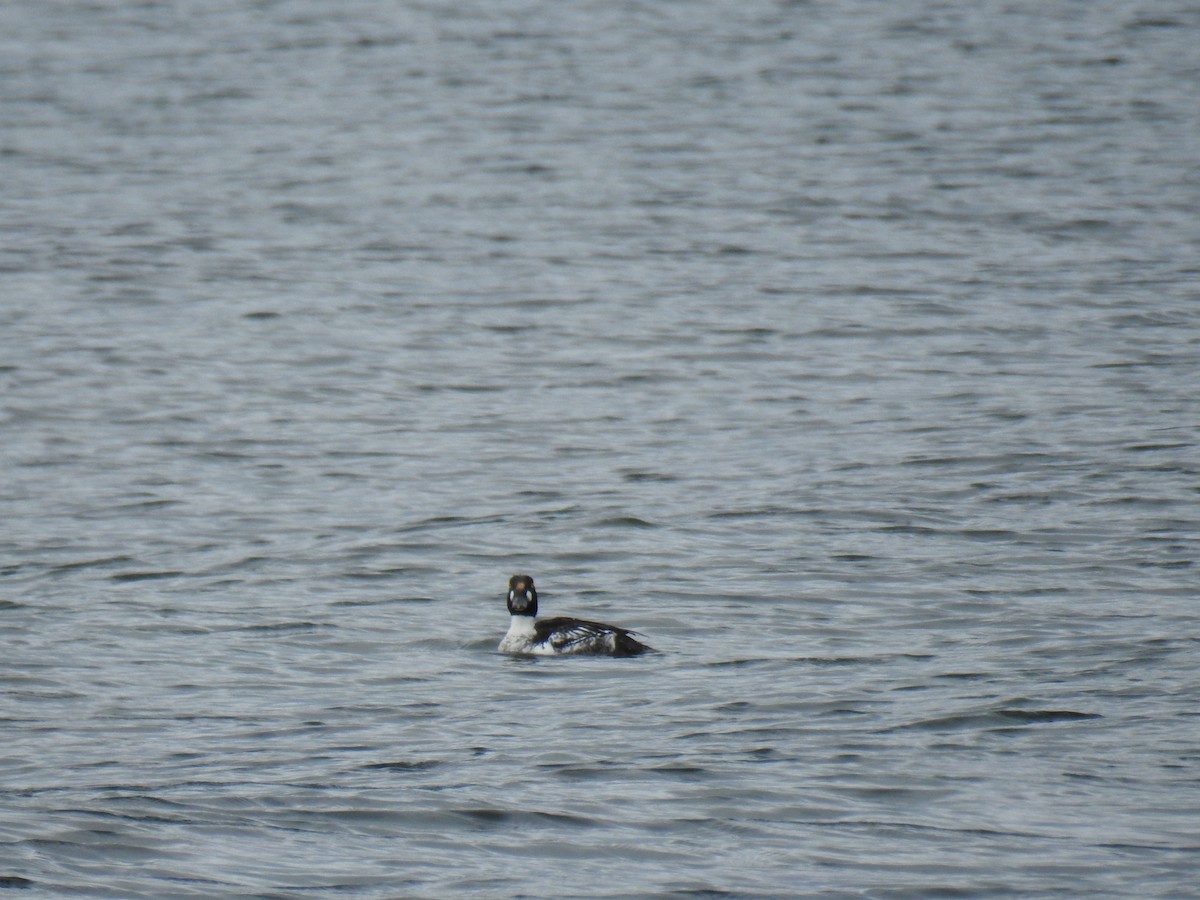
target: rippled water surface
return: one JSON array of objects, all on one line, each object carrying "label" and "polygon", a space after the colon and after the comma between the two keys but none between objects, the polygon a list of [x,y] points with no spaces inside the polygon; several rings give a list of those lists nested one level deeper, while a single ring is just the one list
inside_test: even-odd
[{"label": "rippled water surface", "polygon": [[[0,5],[0,634],[0,887],[29,896],[164,897],[722,896],[925,897],[1193,896],[1200,859],[1200,639],[1197,578],[1200,392],[1200,183],[1196,166],[1200,13],[1189,3],[682,2],[98,2]],[[638,629],[660,653],[632,660],[511,658],[497,654],[509,574],[536,576],[545,615],[577,614]]]}]

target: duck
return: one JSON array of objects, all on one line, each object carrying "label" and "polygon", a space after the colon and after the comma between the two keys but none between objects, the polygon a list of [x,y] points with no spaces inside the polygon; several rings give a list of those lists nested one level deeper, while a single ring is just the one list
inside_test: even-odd
[{"label": "duck", "polygon": [[511,617],[510,628],[498,646],[498,652],[513,654],[554,656],[579,655],[623,657],[636,656],[653,650],[634,637],[635,633],[623,628],[571,617],[537,618],[538,606],[537,591],[532,577],[528,575],[513,575],[508,582],[507,607]]}]

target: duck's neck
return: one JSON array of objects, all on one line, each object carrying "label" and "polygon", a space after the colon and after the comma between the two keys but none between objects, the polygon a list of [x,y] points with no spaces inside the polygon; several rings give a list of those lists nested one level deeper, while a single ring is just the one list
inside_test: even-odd
[{"label": "duck's neck", "polygon": [[535,632],[535,617],[524,615],[512,615],[511,618],[508,636],[513,637],[532,637]]}]

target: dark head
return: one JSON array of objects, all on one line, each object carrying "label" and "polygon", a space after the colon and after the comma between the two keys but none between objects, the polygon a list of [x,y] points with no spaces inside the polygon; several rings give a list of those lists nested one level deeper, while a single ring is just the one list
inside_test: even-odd
[{"label": "dark head", "polygon": [[507,604],[510,615],[523,615],[537,617],[537,594],[532,577],[527,575],[515,575],[510,578]]}]

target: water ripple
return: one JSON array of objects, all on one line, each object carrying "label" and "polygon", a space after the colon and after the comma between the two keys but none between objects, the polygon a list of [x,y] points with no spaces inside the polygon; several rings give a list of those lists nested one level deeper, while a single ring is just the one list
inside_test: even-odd
[{"label": "water ripple", "polygon": [[[0,208],[0,433],[0,687],[1,887],[40,896],[1043,896],[1185,896],[1194,892],[1196,612],[1197,347],[1194,10],[1024,4],[557,4],[219,3],[176,6],[117,0],[100,4],[1,4],[5,202]],[[546,612],[637,627],[661,653],[635,660],[505,658],[495,649],[508,624],[502,593],[512,571],[536,575]]]}]

